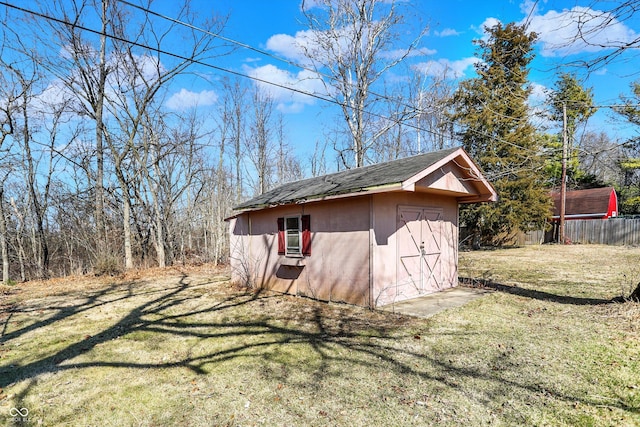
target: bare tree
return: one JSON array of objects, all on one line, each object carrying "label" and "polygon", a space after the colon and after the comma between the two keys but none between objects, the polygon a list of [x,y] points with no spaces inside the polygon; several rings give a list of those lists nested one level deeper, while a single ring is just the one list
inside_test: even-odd
[{"label": "bare tree", "polygon": [[[302,2],[302,9],[308,28],[308,38],[302,47],[304,54],[323,81],[327,95],[340,104],[343,118],[349,130],[355,167],[364,166],[367,151],[373,146],[380,135],[386,132],[387,126],[372,131],[369,123],[372,118],[371,114],[381,102],[381,96],[372,96],[372,87],[385,73],[408,57],[427,29],[423,29],[417,37],[399,49],[395,49],[401,40],[398,31],[404,24],[404,18],[398,11],[398,3],[379,0],[320,0],[311,2]],[[388,124],[388,128],[407,118],[404,114],[397,112]]]},{"label": "bare tree", "polygon": [[441,74],[428,77],[419,70],[414,70],[411,82],[408,86],[409,90],[409,99],[415,106],[416,112],[415,116],[416,134],[415,151],[419,153],[429,151],[440,150],[452,146],[455,140],[455,134],[450,117],[451,102],[456,88],[454,84],[454,80],[450,78],[450,70],[446,70]]},{"label": "bare tree", "polygon": [[622,148],[619,144],[611,140],[606,133],[587,132],[580,138],[578,150],[578,158],[580,166],[586,174],[592,177],[599,183],[608,184],[618,183],[623,181],[623,171],[620,166],[621,161],[625,158]]},{"label": "bare tree", "polygon": [[[385,85],[386,111],[383,115],[369,125],[379,130],[375,145],[371,150],[370,158],[375,162],[392,160],[428,151],[440,150],[451,146],[455,138],[452,124],[450,118],[451,102],[455,88],[446,71],[439,75],[431,76],[426,75],[422,69],[411,67],[407,78],[390,86]],[[401,116],[402,120],[388,119]]]},{"label": "bare tree", "polygon": [[[224,79],[222,87],[222,94],[220,98],[217,125],[218,155],[216,167],[212,168],[206,179],[209,184],[204,186],[206,204],[203,208],[204,228],[204,245],[207,256],[218,262],[222,260],[223,254],[228,247],[227,241],[228,237],[227,228],[224,219],[231,210],[232,204],[240,200],[242,193],[242,175],[241,171],[242,151],[241,139],[244,132],[242,125],[244,104],[241,87],[239,81],[232,82]],[[226,162],[228,156],[231,167],[227,167]]]},{"label": "bare tree", "polygon": [[315,177],[323,175],[327,173],[326,152],[327,145],[326,141],[322,143],[316,140],[314,147],[314,151],[310,159],[311,175]]},{"label": "bare tree", "polygon": [[252,113],[250,124],[250,130],[248,142],[248,154],[253,164],[257,181],[254,187],[255,193],[262,194],[268,190],[271,186],[272,172],[273,167],[272,160],[273,155],[272,128],[273,99],[265,92],[260,90],[256,85],[252,93]]},{"label": "bare tree", "polygon": [[[112,69],[108,83],[113,94],[108,103],[109,112],[118,123],[117,138],[124,143],[115,156],[130,155],[128,164],[144,183],[144,191],[151,195],[155,227],[154,232],[158,265],[166,266],[165,239],[166,225],[162,216],[163,209],[159,191],[161,185],[155,177],[159,176],[161,150],[159,145],[166,135],[158,134],[168,130],[161,112],[164,90],[170,81],[187,70],[195,62],[211,55],[215,46],[211,37],[195,30],[184,32],[174,23],[157,27],[152,20],[144,19],[137,21],[137,27],[123,15],[111,16],[112,27],[119,39],[112,41],[113,49],[111,56]],[[191,50],[178,59],[163,55],[163,41],[170,35],[182,34]],[[126,217],[129,202],[131,178],[125,180],[124,173],[115,173],[120,176],[118,181],[123,197],[123,209]],[[125,258],[129,260],[131,241],[130,221],[126,218],[123,224],[125,241]],[[177,19],[193,22],[194,16],[189,9],[187,2]],[[162,125],[157,131],[152,128],[158,124]],[[211,26],[210,31],[220,30]],[[112,135],[114,142],[117,135]]]},{"label": "bare tree", "polygon": [[7,147],[15,130],[14,123],[15,121],[14,116],[17,112],[17,102],[21,98],[20,87],[14,79],[15,73],[12,69],[11,65],[0,59],[0,66],[2,70],[0,74],[0,151],[2,154],[0,176],[0,247],[2,258],[2,280],[4,284],[8,283],[10,279],[9,240],[7,221],[7,213],[5,207],[6,201],[5,188],[5,184],[13,169],[11,159],[11,149]]},{"label": "bare tree", "polygon": [[[70,93],[76,96],[75,110],[79,115],[89,118],[94,124],[93,134],[95,142],[94,211],[97,236],[96,242],[98,255],[103,257],[107,249],[107,240],[104,209],[104,144],[103,140],[105,132],[104,107],[107,88],[107,80],[110,69],[107,56],[108,42],[107,35],[117,21],[114,17],[120,16],[121,12],[114,0],[76,0],[68,1],[55,0],[43,11],[54,16],[61,14],[66,26],[53,21],[35,19],[29,22],[38,33],[35,38],[51,52],[59,52],[61,47],[66,55],[47,55],[36,58],[50,73],[62,82]],[[97,17],[100,24],[100,35],[94,38],[81,27],[88,27],[87,23]],[[50,33],[54,37],[47,37]]]},{"label": "bare tree", "polygon": [[[35,264],[37,268],[37,277],[46,279],[49,275],[49,252],[47,235],[45,231],[45,212],[47,208],[49,187],[52,173],[51,168],[52,164],[50,158],[49,165],[49,172],[45,178],[44,189],[41,191],[37,178],[37,160],[32,149],[33,139],[32,125],[31,121],[33,112],[31,105],[33,101],[34,84],[37,78],[34,70],[29,74],[16,70],[16,78],[21,87],[20,103],[18,107],[21,115],[21,121],[18,140],[21,148],[27,195],[34,222],[34,227],[32,237],[32,247]],[[61,112],[56,112],[57,120],[59,119]],[[57,123],[53,122],[56,128]]]},{"label": "bare tree", "polygon": [[640,9],[640,0],[625,0],[618,2],[611,2],[611,7],[601,11],[601,2],[593,2],[591,7],[572,10],[574,20],[577,27],[575,36],[565,43],[568,45],[578,43],[585,45],[592,49],[597,49],[599,53],[585,60],[579,60],[576,64],[591,71],[600,69],[628,54],[637,57],[638,48],[640,48],[640,36],[632,31],[627,31],[623,36],[602,38],[609,26],[618,26],[627,22],[634,22]]},{"label": "bare tree", "polygon": [[292,148],[288,143],[286,139],[286,132],[283,115],[282,114],[278,114],[275,125],[275,130],[277,146],[277,158],[276,167],[277,171],[276,176],[276,184],[281,184],[304,178],[301,165]]},{"label": "bare tree", "polygon": [[244,198],[243,167],[244,149],[246,138],[246,128],[247,124],[244,117],[248,114],[248,108],[247,95],[248,89],[239,79],[234,80],[223,80],[222,90],[225,101],[224,117],[228,122],[230,126],[229,131],[230,133],[229,138],[232,145],[232,166],[234,175],[235,195],[235,200],[237,204]]},{"label": "bare tree", "polygon": [[10,262],[9,255],[8,236],[7,215],[5,207],[5,182],[9,175],[10,174],[5,174],[0,181],[0,247],[2,258],[3,267],[2,270],[2,280],[5,285],[10,281]]},{"label": "bare tree", "polygon": [[[170,82],[205,60],[230,51],[197,27],[219,32],[224,21],[185,26],[180,22],[195,23],[197,16],[190,9],[188,0],[177,6],[176,20],[171,22],[150,12],[151,0],[144,8],[114,0],[56,0],[39,4],[38,15],[7,9],[0,36],[16,39],[3,44],[0,83],[0,252],[3,258],[3,280],[7,281],[18,263],[21,279],[67,272],[85,272],[102,258],[131,269],[139,258],[156,260],[158,265],[170,264],[199,244],[197,232],[208,220],[216,240],[211,258],[222,260],[227,246],[223,220],[233,200],[243,196],[248,119],[245,86],[235,85],[237,98],[225,120],[228,132],[220,147],[220,159],[209,164],[202,143],[206,130],[193,109],[190,115],[168,104]],[[215,200],[215,215],[203,214],[209,200]],[[170,54],[179,39],[180,57]],[[215,194],[205,198],[205,190]],[[211,177],[203,172],[213,170]]]}]

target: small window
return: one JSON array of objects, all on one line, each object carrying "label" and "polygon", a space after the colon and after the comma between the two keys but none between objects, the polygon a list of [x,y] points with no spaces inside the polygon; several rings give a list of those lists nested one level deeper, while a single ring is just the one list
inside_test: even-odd
[{"label": "small window", "polygon": [[278,254],[297,257],[302,256],[311,256],[311,242],[310,219],[310,215],[303,215],[277,219],[278,233]]},{"label": "small window", "polygon": [[301,255],[301,240],[300,217],[289,217],[285,219],[285,226],[286,246],[285,251],[286,255]]}]

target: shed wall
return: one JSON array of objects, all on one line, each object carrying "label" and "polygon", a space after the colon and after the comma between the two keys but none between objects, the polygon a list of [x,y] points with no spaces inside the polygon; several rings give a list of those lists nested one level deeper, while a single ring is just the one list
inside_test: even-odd
[{"label": "shed wall", "polygon": [[[458,235],[458,204],[456,198],[418,192],[393,192],[279,207],[241,214],[230,221],[232,278],[234,282],[244,283],[281,292],[312,297],[320,300],[344,302],[364,306],[380,306],[455,286],[457,282]],[[406,279],[407,273],[399,263],[399,249],[408,238],[406,233],[399,229],[398,215],[401,208],[441,212],[438,222],[429,225],[440,234],[436,239],[439,245],[438,268],[430,273],[439,279],[429,286],[421,287]],[[278,255],[277,218],[302,214],[311,216],[311,256],[295,258]]]},{"label": "shed wall", "polygon": [[[320,300],[345,302],[365,306],[369,306],[369,276],[370,196],[352,198],[279,207],[253,212],[244,213],[231,220],[230,227],[232,280],[281,292],[312,297]],[[277,253],[277,217],[310,214],[311,228],[311,255],[299,258],[288,257]]]}]

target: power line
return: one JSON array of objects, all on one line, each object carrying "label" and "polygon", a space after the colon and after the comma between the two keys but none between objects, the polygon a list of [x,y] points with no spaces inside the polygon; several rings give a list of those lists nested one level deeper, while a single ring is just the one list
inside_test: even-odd
[{"label": "power line", "polygon": [[[150,9],[130,2],[126,0],[115,0],[121,3],[166,20],[206,34],[266,56],[303,70],[308,71],[333,81],[337,80],[335,77],[321,72],[316,69],[307,67],[250,45],[210,31],[201,28],[194,25],[174,18],[154,11]],[[393,122],[397,124],[402,124],[419,131],[423,131],[439,137],[450,137],[446,135],[422,128],[405,121],[391,119],[382,115],[361,110],[375,117],[382,118]],[[521,146],[506,140],[486,134],[482,134],[477,131],[471,130],[478,135],[494,138],[506,144],[528,151],[532,151],[530,148]],[[399,105],[415,110],[418,115],[425,113],[419,106],[418,109],[413,105],[399,101]],[[397,99],[392,99],[387,96],[369,90],[369,94],[387,101],[397,102]],[[333,99],[325,99],[344,108],[345,104],[339,102]],[[452,137],[453,141],[463,142]],[[452,121],[446,124],[453,125]]]},{"label": "power line", "polygon": [[[0,1],[1,5],[51,21],[66,25],[71,25],[75,28],[95,34],[102,35],[118,41],[179,59],[188,62],[204,66],[219,71],[248,79],[334,104],[344,108],[351,108],[346,103],[311,92],[289,86],[205,62],[192,57],[188,57],[156,47],[152,47],[144,44],[111,34],[104,34],[100,31],[83,26],[77,23],[71,23],[62,19],[2,1]],[[333,77],[320,73],[315,70],[308,68],[249,45],[175,19],[131,3],[125,0],[115,0],[121,3],[131,6],[153,15],[204,33],[211,36],[284,62],[288,64],[317,74],[335,80]],[[462,142],[458,137],[443,134],[430,129],[426,129],[407,121],[397,118],[389,117],[382,114],[364,110],[361,111],[371,116],[404,126],[431,134],[435,136],[449,138],[453,141]],[[535,151],[530,148],[522,146],[495,136],[484,133],[477,130],[469,129],[475,135],[492,138],[508,145],[528,151]],[[392,101],[388,96],[376,94],[375,92],[368,92],[388,101]],[[630,105],[604,105],[593,108],[604,107],[626,107]],[[402,105],[414,108],[414,106],[401,103]],[[420,110],[416,110],[417,115],[424,112]],[[446,124],[455,124],[449,120]]]},{"label": "power line", "polygon": [[111,34],[104,34],[100,31],[86,27],[76,23],[71,24],[65,20],[1,1],[0,4],[35,16],[69,26],[98,35],[103,35],[112,39],[145,49],[176,58],[185,61],[211,68],[220,71],[278,87],[322,100],[335,103],[341,106],[341,104],[328,98],[325,98],[315,93],[305,91],[249,75],[205,62],[161,49],[157,47],[153,47],[121,37]]},{"label": "power line", "polygon": [[[236,40],[194,25],[160,13],[136,4],[130,2],[126,0],[115,0],[121,3],[136,8],[144,12],[161,18],[169,21],[203,33],[213,37],[238,46],[275,59],[301,69],[314,72],[323,75],[315,70],[303,66],[294,62],[278,56],[266,51]],[[324,75],[325,77],[329,77],[328,75]]]},{"label": "power line", "polygon": [[[115,0],[121,3],[130,6],[147,13],[200,32],[252,51],[292,66],[318,75],[332,81],[339,81],[336,77],[322,72],[315,68],[311,68],[301,64],[264,50],[222,35],[202,28],[189,23],[160,13],[143,6],[137,5],[126,0]],[[388,101],[398,101],[385,94],[381,94],[370,90],[368,93],[378,98]],[[401,101],[399,104],[405,107],[415,109],[415,106]],[[357,84],[351,84],[354,88]]]},{"label": "power line", "polygon": [[[112,39],[145,49],[169,56],[185,61],[211,68],[216,70],[287,90],[304,95],[308,96],[346,108],[352,108],[340,101],[322,96],[316,93],[306,91],[236,71],[208,63],[192,58],[147,45],[108,33],[103,34],[101,31],[86,27],[76,23],[72,24],[62,19],[11,4],[0,0],[0,4],[41,18],[65,25],[71,25],[75,28],[98,35],[103,35]],[[381,114],[361,109],[353,108],[355,109],[372,116],[428,133],[438,136],[447,136],[428,129],[424,129],[411,123],[396,118],[392,118]]]}]

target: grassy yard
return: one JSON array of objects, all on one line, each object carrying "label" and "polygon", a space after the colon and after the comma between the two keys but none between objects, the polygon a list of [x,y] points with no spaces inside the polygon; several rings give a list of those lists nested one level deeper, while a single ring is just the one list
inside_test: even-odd
[{"label": "grassy yard", "polygon": [[460,277],[472,277],[496,291],[462,307],[423,319],[267,293],[251,294],[230,287],[224,271],[200,269],[141,272],[115,280],[81,278],[0,287],[0,425],[164,426],[259,425],[314,426],[467,425],[640,426],[640,304],[614,300],[640,280],[640,249],[597,246],[540,246],[460,254]]}]

